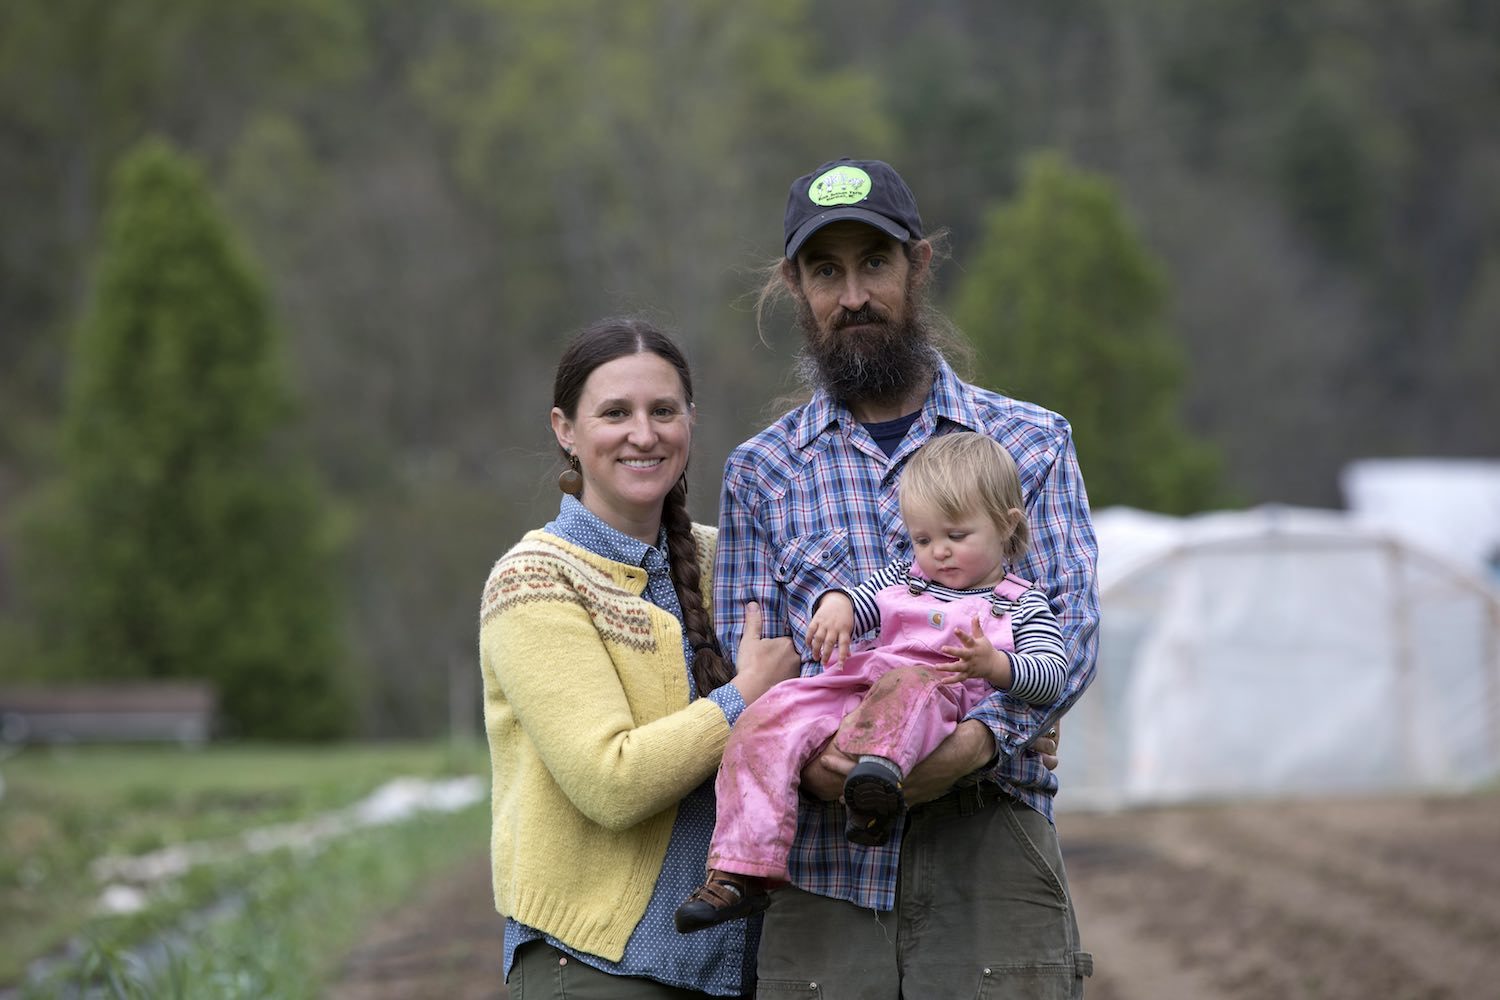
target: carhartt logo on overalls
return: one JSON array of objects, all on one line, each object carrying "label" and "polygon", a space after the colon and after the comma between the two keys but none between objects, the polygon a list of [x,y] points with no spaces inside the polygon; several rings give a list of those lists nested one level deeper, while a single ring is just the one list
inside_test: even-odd
[{"label": "carhartt logo on overalls", "polygon": [[944,621],[944,615],[942,611],[938,610],[928,612],[927,621],[930,626],[935,629],[942,629]]}]

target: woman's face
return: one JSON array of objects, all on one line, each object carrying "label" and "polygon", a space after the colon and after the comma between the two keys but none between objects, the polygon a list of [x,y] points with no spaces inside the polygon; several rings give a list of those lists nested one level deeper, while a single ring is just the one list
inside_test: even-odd
[{"label": "woman's face", "polygon": [[578,457],[585,487],[580,498],[587,508],[617,530],[653,545],[658,539],[664,498],[683,474],[690,453],[693,412],[675,367],[655,353],[643,352],[618,358],[597,367],[587,378],[573,418],[554,407],[551,421],[559,444]]}]

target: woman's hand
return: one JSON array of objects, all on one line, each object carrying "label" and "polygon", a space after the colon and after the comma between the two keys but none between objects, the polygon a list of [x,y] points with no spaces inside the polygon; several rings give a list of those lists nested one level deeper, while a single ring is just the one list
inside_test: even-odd
[{"label": "woman's hand", "polygon": [[753,601],[745,605],[744,631],[736,656],[736,676],[732,682],[748,705],[776,683],[800,675],[801,662],[789,637],[761,638],[762,621],[759,605]]}]

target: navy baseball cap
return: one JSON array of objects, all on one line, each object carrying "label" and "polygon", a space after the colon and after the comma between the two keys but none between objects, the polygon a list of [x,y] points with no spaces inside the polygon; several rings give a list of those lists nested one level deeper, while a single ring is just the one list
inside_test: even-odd
[{"label": "navy baseball cap", "polygon": [[845,157],[825,163],[792,183],[787,203],[784,229],[786,258],[791,260],[811,235],[828,224],[843,220],[854,220],[868,224],[903,242],[922,238],[922,224],[914,195],[901,177],[890,165],[878,160],[856,160]]}]

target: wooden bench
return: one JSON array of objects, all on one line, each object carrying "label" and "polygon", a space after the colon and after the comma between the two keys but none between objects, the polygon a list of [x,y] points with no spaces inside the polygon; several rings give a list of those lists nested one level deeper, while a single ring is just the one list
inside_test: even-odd
[{"label": "wooden bench", "polygon": [[191,681],[143,682],[82,683],[74,685],[23,685],[0,687],[0,743],[54,743],[173,742],[192,745],[206,742],[212,734],[217,699],[211,684]]}]

